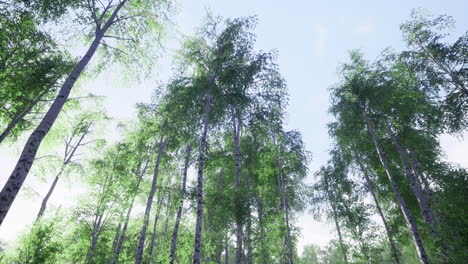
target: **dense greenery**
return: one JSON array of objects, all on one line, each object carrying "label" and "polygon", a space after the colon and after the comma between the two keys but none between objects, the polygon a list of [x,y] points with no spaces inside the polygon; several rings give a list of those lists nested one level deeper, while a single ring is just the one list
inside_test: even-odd
[{"label": "dense greenery", "polygon": [[[13,172],[0,193],[0,225],[4,219],[30,171],[50,184],[34,223],[19,236],[16,245],[0,245],[0,263],[305,263],[461,263],[468,258],[468,242],[466,206],[468,179],[467,169],[443,161],[438,136],[442,133],[460,133],[466,130],[468,103],[467,81],[468,33],[451,43],[445,42],[445,31],[454,22],[447,15],[433,19],[413,12],[411,20],[401,26],[408,48],[403,52],[385,50],[376,62],[369,63],[360,51],[351,51],[349,62],[340,66],[341,81],[330,89],[332,122],[328,126],[333,145],[329,152],[330,161],[315,172],[309,172],[310,154],[299,131],[284,129],[288,95],[287,87],[276,62],[276,53],[254,50],[256,17],[225,19],[209,15],[194,35],[184,39],[175,59],[174,73],[167,83],[156,89],[150,103],[137,104],[137,116],[130,122],[121,123],[106,116],[102,101],[94,96],[69,97],[77,79],[93,78],[92,72],[117,64],[133,77],[142,79],[152,68],[172,11],[172,2],[159,0],[81,1],[0,1],[0,125],[3,131],[0,144],[22,140],[21,135],[30,134]],[[309,209],[317,219],[332,223],[338,235],[325,248],[307,244],[298,255],[299,230],[296,224],[298,216]],[[85,34],[74,39],[90,47],[79,61],[73,61],[43,29],[52,23],[64,31],[78,28]],[[72,178],[85,189],[77,203],[67,208],[50,206],[48,202],[62,177]],[[308,174],[315,175],[313,184],[305,184]],[[90,63],[96,51],[96,63]]]}]

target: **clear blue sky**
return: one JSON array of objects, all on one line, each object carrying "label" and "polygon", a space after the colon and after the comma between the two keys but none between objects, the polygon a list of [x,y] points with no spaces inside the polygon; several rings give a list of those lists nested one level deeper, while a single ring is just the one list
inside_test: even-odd
[{"label": "clear blue sky", "polygon": [[[231,18],[241,16],[258,15],[259,21],[257,29],[257,48],[264,50],[276,49],[279,53],[279,63],[281,71],[287,81],[290,93],[290,105],[288,110],[287,129],[297,129],[302,133],[308,148],[314,154],[309,181],[314,171],[327,160],[327,151],[330,145],[325,124],[331,120],[327,113],[328,105],[328,96],[327,89],[337,81],[336,70],[339,64],[346,61],[349,49],[361,49],[370,59],[374,59],[386,46],[401,49],[403,45],[399,25],[408,19],[411,9],[421,7],[435,15],[446,14],[453,16],[456,21],[456,28],[453,32],[453,36],[459,36],[468,29],[468,1],[377,1],[351,1],[261,0],[186,0],[179,3],[180,11],[176,19],[180,33],[189,35],[199,25],[207,10],[211,10],[213,14]],[[171,56],[178,46],[177,35],[171,34],[176,37],[168,42],[167,54],[160,62],[156,71],[157,75],[150,80],[140,84],[130,82],[121,83],[115,73],[105,72],[96,80],[89,80],[84,83],[94,93],[107,96],[106,105],[111,116],[122,118],[131,118],[135,102],[148,102],[157,80],[166,80],[171,74]],[[10,237],[26,223],[31,221],[36,213],[40,202],[32,203],[23,198],[16,202],[0,231],[0,237]],[[298,219],[298,225],[303,229],[303,236],[300,240],[300,248],[306,243],[323,244],[336,234],[329,225],[315,222],[310,216],[304,215]],[[442,142],[450,160],[468,165],[468,161],[464,154],[468,144],[449,137],[443,137]],[[18,154],[10,149],[2,148],[0,154],[2,169],[0,173],[1,185],[5,181]],[[56,203],[63,199],[62,195],[54,193]],[[26,183],[32,185],[32,180],[28,179]],[[64,185],[61,188],[70,188]]]}]

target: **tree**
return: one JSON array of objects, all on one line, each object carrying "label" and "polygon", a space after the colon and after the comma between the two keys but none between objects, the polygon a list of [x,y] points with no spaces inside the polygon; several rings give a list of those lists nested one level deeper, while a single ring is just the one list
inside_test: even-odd
[{"label": "tree", "polygon": [[[76,81],[90,61],[103,40],[110,33],[117,34],[121,33],[124,36],[117,36],[117,40],[125,39],[125,34],[132,31],[137,33],[139,38],[133,38],[132,41],[138,43],[141,38],[140,33],[149,33],[141,30],[143,27],[149,31],[159,29],[154,27],[160,22],[153,16],[160,11],[156,1],[146,2],[136,2],[130,1],[127,6],[127,0],[123,0],[116,4],[111,1],[101,7],[97,7],[95,1],[91,1],[92,5],[87,1],[80,1],[78,5],[89,12],[89,17],[84,17],[87,23],[93,25],[93,39],[86,53],[76,65],[65,80],[52,104],[44,117],[28,139],[17,163],[14,170],[0,193],[0,224],[2,223],[10,207],[28,174],[33,162],[38,149],[43,139],[54,123],[65,103]],[[144,18],[145,23],[137,22],[139,18]],[[126,31],[120,31],[120,27],[126,29]],[[116,25],[120,25],[119,29],[115,29]],[[40,1],[36,4],[40,5]],[[146,27],[149,25],[153,27]]]}]

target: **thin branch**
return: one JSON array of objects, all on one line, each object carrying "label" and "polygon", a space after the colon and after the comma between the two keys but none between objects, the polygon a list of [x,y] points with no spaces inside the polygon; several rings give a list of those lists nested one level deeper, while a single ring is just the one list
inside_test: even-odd
[{"label": "thin branch", "polygon": [[128,55],[129,54],[124,51],[118,48],[113,47],[103,42],[100,42],[101,44],[112,49],[114,49],[124,54]]}]

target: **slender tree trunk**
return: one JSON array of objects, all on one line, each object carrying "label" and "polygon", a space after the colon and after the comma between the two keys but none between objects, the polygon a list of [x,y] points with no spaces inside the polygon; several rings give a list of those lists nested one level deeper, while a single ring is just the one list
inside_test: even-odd
[{"label": "slender tree trunk", "polygon": [[390,167],[387,161],[386,156],[381,147],[372,124],[370,119],[367,115],[363,109],[362,113],[365,120],[367,124],[369,133],[370,133],[378,155],[381,162],[385,170],[391,184],[392,189],[396,197],[406,221],[406,223],[412,235],[413,241],[417,250],[420,261],[425,264],[429,264],[429,259],[427,255],[415,220],[409,210],[397,184],[390,169]]},{"label": "slender tree trunk", "polygon": [[264,249],[266,248],[265,241],[265,232],[264,228],[265,224],[264,225],[263,210],[263,202],[261,198],[262,197],[257,196],[256,201],[257,205],[257,209],[258,225],[260,236],[260,257],[258,260],[259,262],[264,264],[268,263],[269,257],[268,252]]},{"label": "slender tree trunk", "polygon": [[434,236],[439,237],[439,236],[433,233],[437,233],[437,223],[433,213],[425,196],[423,192],[422,187],[410,167],[407,161],[404,149],[393,131],[388,121],[387,122],[387,130],[390,136],[392,141],[396,147],[398,153],[405,173],[410,183],[410,186],[417,200],[422,214],[426,222],[431,229]]},{"label": "slender tree trunk", "polygon": [[422,170],[421,165],[412,149],[408,147],[406,147],[407,152],[409,155],[409,159],[412,169],[417,176],[419,176],[420,181],[423,183],[423,191],[430,203],[433,204],[434,202],[434,195],[427,178],[424,174]]},{"label": "slender tree trunk", "polygon": [[145,212],[143,220],[143,224],[138,241],[136,255],[135,260],[135,264],[141,264],[143,260],[143,256],[144,244],[146,237],[146,233],[149,221],[149,218],[153,201],[154,195],[156,191],[158,175],[159,173],[159,168],[163,152],[165,145],[163,140],[165,138],[162,134],[159,143],[159,147],[158,154],[154,170],[152,183],[150,193],[149,193],[146,205]]},{"label": "slender tree trunk", "polygon": [[226,233],[225,242],[225,264],[228,264],[229,262],[229,238],[227,234]]},{"label": "slender tree trunk", "polygon": [[36,218],[36,221],[38,221],[43,215],[47,206],[47,203],[55,188],[60,176],[62,173],[64,169],[63,165],[59,172],[55,177],[53,182],[49,190],[46,195],[43,199],[40,209]]},{"label": "slender tree trunk", "polygon": [[221,264],[222,264],[222,253],[224,249],[222,244],[221,242],[221,246],[220,244],[218,251],[217,249],[216,258],[216,263]]},{"label": "slender tree trunk", "polygon": [[345,246],[344,242],[342,238],[342,235],[339,223],[338,218],[337,212],[335,204],[335,199],[334,199],[330,189],[329,188],[328,177],[325,177],[325,186],[327,194],[328,199],[331,207],[334,220],[336,229],[337,230],[342,256],[345,263],[346,264],[348,264],[347,254],[347,250]]},{"label": "slender tree trunk", "polygon": [[[118,242],[121,235],[122,229],[122,224],[123,223],[119,222],[117,227],[116,230],[116,231],[112,247],[114,250],[117,246]],[[123,211],[120,216],[121,218],[123,214]]]},{"label": "slender tree trunk", "polygon": [[376,206],[377,211],[382,221],[387,234],[388,239],[391,247],[394,259],[396,264],[400,264],[398,253],[395,242],[391,234],[391,231],[382,210],[377,198],[375,191],[373,182],[362,164],[356,156],[356,160],[363,174],[367,184],[369,192],[370,192]]},{"label": "slender tree trunk", "polygon": [[[205,110],[203,121],[203,130],[200,142],[199,155],[198,167],[197,200],[197,212],[196,225],[194,247],[193,264],[201,264],[202,233],[203,215],[203,171],[205,160],[208,128],[209,116],[210,111],[212,103],[212,97],[211,90],[209,90],[206,95],[206,99]],[[215,80],[210,80],[210,84]]]},{"label": "slender tree trunk", "polygon": [[153,230],[151,238],[149,253],[150,259],[150,263],[153,263],[155,258],[153,257],[153,253],[154,251],[156,238],[157,226],[159,219],[163,201],[162,194],[160,195],[158,195],[158,203],[157,201],[158,207],[157,212],[156,212],[154,221]]},{"label": "slender tree trunk", "polygon": [[[240,126],[240,122],[236,122],[237,119],[235,114],[235,110],[231,106],[231,116],[233,128],[234,153],[235,165],[235,179],[234,177],[236,197],[239,201],[241,195],[240,191],[240,171],[239,148],[239,140]],[[243,216],[237,213],[236,222],[236,264],[241,264],[243,261],[243,244],[242,246],[243,238]]]},{"label": "slender tree trunk", "polygon": [[278,167],[278,187],[280,192],[281,198],[281,204],[280,209],[281,207],[284,212],[284,217],[286,228],[286,241],[288,249],[288,264],[294,264],[292,244],[290,227],[289,222],[289,208],[285,195],[284,178],[283,180],[282,166],[280,158],[280,152],[275,134],[273,132],[273,141],[274,141],[277,152],[276,162]]},{"label": "slender tree trunk", "polygon": [[189,165],[190,158],[191,152],[192,149],[190,145],[187,145],[186,150],[186,154],[182,176],[182,180],[181,197],[179,207],[176,216],[173,232],[171,244],[170,255],[170,264],[173,264],[176,258],[176,250],[178,234],[179,227],[183,209],[184,201],[186,194],[186,189],[187,173]]},{"label": "slender tree trunk", "polygon": [[253,257],[252,238],[252,222],[250,214],[247,220],[247,258],[246,263],[248,264],[252,264],[253,262]]},{"label": "slender tree trunk", "polygon": [[134,202],[136,197],[136,193],[138,192],[141,181],[146,171],[149,160],[146,160],[146,162],[143,168],[140,172],[139,174],[137,183],[135,187],[135,194],[132,198],[131,202],[126,214],[125,223],[124,223],[117,242],[114,248],[113,255],[110,261],[110,264],[116,264],[118,261],[121,250],[128,226],[129,221],[132,209],[133,209]]},{"label": "slender tree trunk", "polygon": [[[252,237],[252,217],[251,213],[250,202],[248,204],[247,227],[246,225],[246,240],[245,244],[247,249],[246,259],[246,263],[248,264],[252,264],[253,262],[253,258]],[[252,200],[251,199],[251,177],[248,177],[246,181],[246,190],[248,201]],[[252,173],[249,174],[252,175]]]},{"label": "slender tree trunk", "polygon": [[[407,154],[402,145],[396,136],[393,130],[389,121],[387,121],[386,124],[387,130],[390,135],[392,141],[396,147],[398,153],[405,173],[410,183],[410,186],[418,202],[419,207],[426,223],[428,224],[430,233],[437,243],[441,248],[440,253],[446,258],[451,258],[447,252],[449,250],[449,246],[445,242],[440,233],[439,228],[439,224],[430,206],[430,202],[421,185],[421,183],[417,177],[412,170],[410,166],[407,161]],[[410,162],[412,157],[409,157]]]},{"label": "slender tree trunk", "polygon": [[128,0],[122,0],[117,6],[101,30],[98,30],[93,41],[85,55],[75,67],[65,81],[58,94],[48,111],[40,123],[29,137],[14,169],[0,193],[0,225],[2,224],[11,206],[24,182],[33,163],[38,149],[42,141],[54,123],[67,99],[73,86],[80,75],[93,56],[99,45],[104,35],[113,22],[120,10]]},{"label": "slender tree trunk", "polygon": [[97,240],[98,242],[99,235],[96,234],[96,235],[93,234],[90,247],[88,251],[88,252],[85,263],[90,264],[94,263],[92,259],[93,259],[94,255],[94,252],[97,245]]},{"label": "slender tree trunk", "polygon": [[172,192],[170,191],[169,190],[167,201],[166,208],[165,219],[165,223],[164,228],[163,237],[166,237],[168,228],[168,223],[170,216],[169,217],[170,210],[171,205],[172,207],[171,196]]},{"label": "slender tree trunk", "polygon": [[[84,138],[88,133],[92,123],[90,123],[82,134],[74,146],[70,146],[73,148],[72,149],[69,153],[67,152],[68,144],[66,147],[64,160],[59,172],[54,179],[54,180],[48,192],[44,198],[42,202],[41,207],[38,214],[36,218],[36,221],[40,219],[44,213],[47,206],[47,203],[54,190],[59,179],[65,168],[71,161]],[[73,137],[73,135],[70,140],[70,142]]]},{"label": "slender tree trunk", "polygon": [[97,214],[93,224],[93,228],[91,238],[91,244],[88,250],[88,252],[86,258],[85,263],[90,264],[94,263],[93,262],[94,253],[97,245],[97,242],[101,233],[101,230],[103,222],[103,215],[102,213],[98,215]]}]

